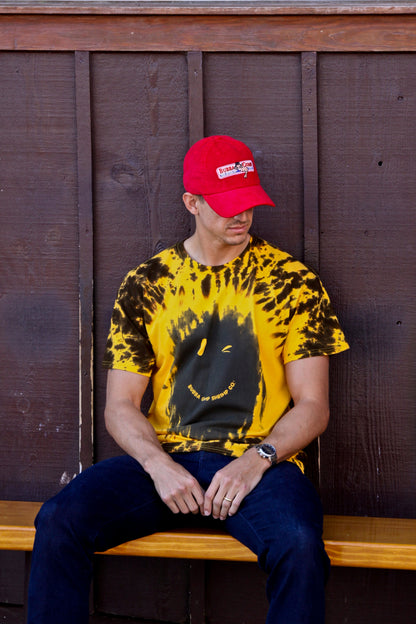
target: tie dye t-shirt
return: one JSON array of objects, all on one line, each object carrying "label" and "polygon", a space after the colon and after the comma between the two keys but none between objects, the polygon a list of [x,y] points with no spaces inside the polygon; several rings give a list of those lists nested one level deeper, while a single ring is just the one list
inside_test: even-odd
[{"label": "tie dye t-shirt", "polygon": [[305,357],[334,354],[349,348],[331,307],[328,296],[317,276],[289,255],[253,236],[248,246],[239,257],[222,266],[202,266],[189,256],[182,242],[158,254],[128,274],[122,284],[115,304],[104,362],[105,367],[133,372],[152,377],[154,399],[147,416],[167,452],[205,450],[239,456],[250,446],[267,436],[277,421],[290,408],[291,398],[286,382],[284,364]]}]

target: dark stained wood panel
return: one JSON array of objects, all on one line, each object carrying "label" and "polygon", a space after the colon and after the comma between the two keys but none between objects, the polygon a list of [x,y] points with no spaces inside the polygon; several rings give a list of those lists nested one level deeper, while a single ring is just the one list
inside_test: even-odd
[{"label": "dark stained wood panel", "polygon": [[[189,234],[192,224],[182,206],[181,162],[189,144],[204,134],[230,133],[246,141],[254,151],[264,185],[278,206],[256,210],[255,231],[319,269],[351,342],[351,352],[332,358],[332,422],[322,438],[318,467],[325,511],[335,513],[415,516],[415,504],[415,283],[415,63],[416,17],[397,5],[372,14],[371,6],[341,7],[337,11],[313,6],[302,15],[256,14],[253,7],[224,14],[224,3],[208,15],[195,11],[179,14],[170,3],[168,15],[122,14],[121,3],[103,6],[99,1],[90,15],[28,15],[12,7],[8,16],[0,15],[0,48],[7,51],[0,55],[0,166],[1,241],[0,312],[1,384],[0,489],[2,497],[42,499],[56,492],[91,454],[89,422],[82,417],[91,409],[89,367],[92,282],[94,276],[95,460],[120,452],[103,429],[105,374],[100,365],[114,297],[123,274],[156,251]],[[205,613],[210,622],[263,622],[265,618],[264,575],[253,565],[231,564],[114,560],[97,561],[95,622],[122,622],[127,615],[140,620],[181,622]],[[415,611],[412,572],[334,569],[328,587],[327,624],[373,622],[405,624]],[[21,556],[0,555],[0,602],[22,602],[23,585]],[[23,608],[2,604],[0,614],[6,621],[24,623]]]},{"label": "dark stained wood panel", "polygon": [[304,259],[308,265],[319,273],[319,166],[318,161],[317,84],[317,54],[313,52],[304,52],[301,57],[302,69],[302,126],[303,148],[303,186],[304,239]]},{"label": "dark stained wood panel", "polygon": [[332,424],[323,438],[322,477],[327,513],[411,516],[416,513],[416,466],[414,455],[416,439],[415,415],[416,359],[414,348],[416,333],[416,269],[415,222],[416,168],[414,153],[416,142],[415,60],[412,55],[322,55],[319,61],[321,217],[321,270],[343,320],[352,348],[335,369]]},{"label": "dark stained wood panel", "polygon": [[124,557],[96,557],[96,581],[95,604],[98,611],[113,614],[159,621],[180,623],[186,621],[188,609],[189,571],[189,564],[179,560],[140,558],[131,558],[127,562]]},{"label": "dark stained wood panel", "polygon": [[[326,624],[339,624],[340,620],[349,624],[363,624],[363,622],[376,622],[380,624],[410,624],[414,619],[416,612],[416,601],[414,589],[414,572],[408,571],[365,569],[332,568],[330,578],[326,590]],[[339,617],[342,611],[342,619]]]},{"label": "dark stained wood panel", "polygon": [[191,51],[187,53],[188,77],[188,110],[189,142],[190,146],[200,139],[204,137],[204,125],[203,88],[203,56],[201,51]]},{"label": "dark stained wood panel", "polygon": [[96,458],[104,457],[114,445],[103,431],[102,419],[105,375],[100,366],[104,350],[112,307],[118,288],[125,273],[155,253],[190,234],[190,218],[182,202],[182,162],[188,147],[188,111],[187,94],[188,72],[186,56],[181,54],[138,54],[99,54],[92,57],[92,99],[93,121],[95,264],[98,268],[95,280],[95,320],[97,421]]},{"label": "dark stained wood panel", "polygon": [[255,209],[253,231],[301,259],[303,255],[302,127],[301,116],[301,68],[300,55],[293,54],[205,54],[204,59],[205,134],[229,134],[247,143],[253,151],[262,184],[276,204],[276,208],[260,207]]},{"label": "dark stained wood panel", "polygon": [[224,15],[241,14],[270,15],[345,14],[410,14],[416,12],[416,8],[413,3],[406,0],[393,4],[388,0],[376,0],[372,2],[366,2],[359,0],[352,2],[344,2],[337,0],[298,0],[295,4],[289,0],[269,0],[259,3],[248,0],[180,0],[142,0],[138,2],[132,2],[128,0],[44,0],[41,5],[35,0],[3,0],[0,7],[0,13],[55,14],[82,14],[139,15],[199,14]]},{"label": "dark stained wood panel", "polygon": [[[23,604],[24,598],[23,586],[24,576],[24,565],[25,555],[22,551],[18,553],[10,551],[0,551],[0,603],[9,602],[16,605]],[[1,610],[0,617],[1,619]]]},{"label": "dark stained wood panel", "polygon": [[30,54],[2,53],[0,59],[1,237],[1,295],[0,300],[1,344],[0,373],[2,381],[1,407],[2,431],[0,438],[0,490],[2,498],[42,499],[55,493],[78,469],[78,218],[76,204],[76,151],[74,105],[74,68],[72,54]]},{"label": "dark stained wood panel", "polygon": [[238,624],[263,624],[266,620],[268,605],[266,594],[267,575],[254,563],[243,565],[231,562],[208,562],[207,567],[207,583],[206,587],[207,597],[207,621],[211,624],[235,624],[235,613],[239,613]]},{"label": "dark stained wood panel", "polygon": [[78,50],[101,51],[154,51],[186,51],[193,50],[230,52],[237,51],[291,52],[296,51],[411,51],[416,49],[416,15],[294,15],[278,16],[234,15],[167,15],[163,16],[145,15],[73,15],[0,15],[0,48],[11,50],[50,50],[59,51]]},{"label": "dark stained wood panel", "polygon": [[93,288],[94,278],[93,255],[93,235],[92,174],[91,116],[90,69],[90,56],[88,52],[76,52],[74,56],[75,66],[77,152],[79,247],[79,391],[79,419],[80,423],[79,446],[80,470],[84,470],[93,463],[93,330]]}]

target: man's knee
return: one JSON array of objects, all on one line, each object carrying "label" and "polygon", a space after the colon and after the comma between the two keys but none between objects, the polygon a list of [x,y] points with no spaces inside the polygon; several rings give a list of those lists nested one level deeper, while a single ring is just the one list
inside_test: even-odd
[{"label": "man's knee", "polygon": [[38,513],[35,520],[35,525],[37,533],[50,530],[50,527],[54,525],[59,517],[59,505],[52,499],[43,504]]},{"label": "man's knee", "polygon": [[285,563],[293,567],[301,566],[305,568],[319,564],[325,559],[325,554],[320,532],[313,527],[308,525],[297,525],[279,531],[278,527],[276,531],[276,536],[269,546],[267,554],[267,567],[270,569],[276,565]]},{"label": "man's knee", "polygon": [[82,528],[83,522],[80,513],[81,510],[79,505],[72,505],[70,500],[59,495],[45,502],[39,511],[35,520],[36,536],[49,536],[50,539],[59,539],[60,535],[71,533],[78,533],[80,527]]}]

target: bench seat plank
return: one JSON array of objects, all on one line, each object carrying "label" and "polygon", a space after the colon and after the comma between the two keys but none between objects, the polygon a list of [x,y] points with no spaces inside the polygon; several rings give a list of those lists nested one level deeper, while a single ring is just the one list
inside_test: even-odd
[{"label": "bench seat plank", "polygon": [[33,544],[35,532],[34,525],[34,519],[42,504],[38,502],[14,501],[6,501],[0,500],[0,550],[18,550],[29,551],[33,549]]},{"label": "bench seat plank", "polygon": [[336,566],[416,570],[416,519],[383,518],[350,516],[324,516],[324,538],[326,550],[331,560],[332,565]]},{"label": "bench seat plank", "polygon": [[179,558],[220,560],[250,562],[257,562],[257,557],[251,550],[226,533],[209,530],[180,530],[170,532],[156,533],[121,545],[107,551],[102,554],[167,557]]},{"label": "bench seat plank", "polygon": [[[416,570],[416,520],[408,519],[360,517],[350,516],[324,516],[324,538],[326,549],[333,565],[338,566]],[[254,562],[257,558],[249,549],[227,534],[215,531],[182,530],[158,533],[125,543],[102,553],[115,555],[224,560]],[[42,503],[12,501],[0,501],[0,550],[32,550],[35,531],[33,521]]]}]

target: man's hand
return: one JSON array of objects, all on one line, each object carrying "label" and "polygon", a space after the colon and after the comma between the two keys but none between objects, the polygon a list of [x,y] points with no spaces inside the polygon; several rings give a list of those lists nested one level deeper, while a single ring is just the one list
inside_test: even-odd
[{"label": "man's hand", "polygon": [[107,397],[105,413],[106,426],[109,432],[122,449],[138,461],[153,480],[158,494],[173,513],[203,513],[204,492],[198,482],[187,470],[177,463],[162,449],[155,432],[140,408],[142,397],[149,381],[147,377],[126,371],[110,370],[108,374],[107,387]]},{"label": "man's hand", "polygon": [[205,494],[204,505],[204,515],[211,515],[217,519],[225,520],[227,516],[231,516],[235,514],[244,498],[254,489],[261,479],[264,473],[270,465],[267,459],[262,459],[254,448],[249,450],[242,456],[235,459],[215,474],[209,487]]},{"label": "man's hand", "polygon": [[[277,421],[271,432],[263,441],[275,446],[279,461],[284,461],[306,446],[326,429],[329,417],[328,396],[328,356],[318,356],[289,362],[286,366],[286,377],[289,389],[295,406]],[[264,473],[270,465],[267,460],[260,457],[255,448],[250,448],[244,455],[234,460],[216,473],[205,495],[204,514],[224,520],[227,516],[235,514],[244,498],[260,481]]]},{"label": "man's hand", "polygon": [[186,514],[190,512],[194,514],[203,513],[204,495],[204,491],[198,482],[186,469],[166,455],[165,457],[159,456],[152,466],[149,461],[147,469],[154,483],[157,492],[162,500],[174,514],[181,513]]}]

